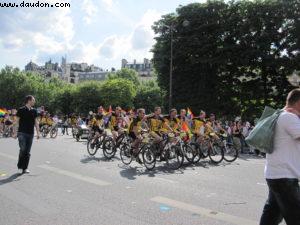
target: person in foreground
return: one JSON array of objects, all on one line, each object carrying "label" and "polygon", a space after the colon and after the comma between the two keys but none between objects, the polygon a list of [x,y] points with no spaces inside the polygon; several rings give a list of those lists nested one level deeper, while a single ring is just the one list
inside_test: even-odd
[{"label": "person in foreground", "polygon": [[17,112],[17,118],[16,125],[17,123],[16,129],[14,133],[14,138],[18,138],[20,150],[19,154],[19,158],[17,166],[20,171],[20,173],[30,173],[29,169],[28,171],[28,166],[30,158],[30,153],[34,135],[34,126],[35,126],[37,134],[37,138],[38,140],[40,136],[38,118],[37,120],[38,115],[37,110],[33,108],[33,107],[35,103],[35,99],[33,96],[29,95],[25,97],[25,106],[21,107]]},{"label": "person in foreground", "polygon": [[300,192],[298,180],[300,176],[300,89],[295,89],[288,94],[284,110],[280,115],[276,124],[274,140],[274,150],[272,154],[267,154],[266,158],[265,175],[269,190],[269,195],[264,207],[260,222],[260,225],[277,225],[284,219],[287,225],[300,225]]}]

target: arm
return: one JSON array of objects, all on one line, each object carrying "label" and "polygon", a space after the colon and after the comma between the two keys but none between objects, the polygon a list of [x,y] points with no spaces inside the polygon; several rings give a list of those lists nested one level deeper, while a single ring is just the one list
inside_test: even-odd
[{"label": "arm", "polygon": [[13,133],[13,137],[16,138],[17,137],[17,133],[19,125],[19,121],[20,119],[18,116],[16,119],[14,128]]},{"label": "arm", "polygon": [[40,135],[39,126],[39,122],[37,118],[35,120],[35,126],[37,134],[37,139],[39,139]]}]

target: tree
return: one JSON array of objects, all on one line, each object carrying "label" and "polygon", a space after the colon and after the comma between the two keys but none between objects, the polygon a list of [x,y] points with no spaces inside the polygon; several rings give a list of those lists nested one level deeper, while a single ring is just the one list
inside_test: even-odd
[{"label": "tree", "polygon": [[101,85],[101,89],[100,94],[103,105],[107,107],[111,105],[112,106],[117,107],[115,106],[120,106],[124,108],[131,108],[134,106],[133,103],[134,98],[136,95],[136,90],[135,85],[130,81],[125,79],[121,79],[120,78],[116,79],[110,79],[106,81]]},{"label": "tree", "polygon": [[153,112],[155,107],[158,106],[162,106],[163,104],[164,93],[161,90],[155,81],[150,81],[143,83],[139,86],[137,90],[137,94],[134,100],[134,104],[135,108],[145,108],[146,112]]},{"label": "tree", "polygon": [[96,111],[99,105],[101,105],[104,103],[102,95],[102,82],[89,81],[82,83],[78,84],[75,90],[76,91],[71,91],[73,98],[73,106],[72,104],[73,110],[70,112],[85,113],[86,113],[90,111]]},{"label": "tree", "polygon": [[27,75],[16,68],[5,67],[5,68],[1,70],[0,77],[0,88],[1,92],[0,97],[0,107],[13,108],[17,108],[24,104],[24,100],[25,96],[31,94],[31,95],[35,93],[36,86],[37,84],[36,80],[32,80],[27,76],[31,76],[29,74]]},{"label": "tree", "polygon": [[[209,1],[203,4],[197,3],[187,5],[178,8],[176,14],[167,14],[154,24],[153,29],[157,35],[155,44],[153,48],[154,57],[153,62],[158,75],[159,84],[165,91],[169,91],[170,37],[170,31],[169,26],[173,28],[174,63],[173,70],[173,101],[175,107],[191,106],[194,111],[202,109],[228,114],[241,114],[247,117],[259,114],[265,105],[280,107],[284,104],[284,98],[291,87],[287,81],[287,76],[300,67],[300,43],[299,39],[300,29],[299,19],[300,15],[300,2],[296,0],[286,1],[279,0],[265,1],[256,1],[231,1],[227,3],[220,1]],[[189,21],[189,26],[184,26],[185,19]]]},{"label": "tree", "polygon": [[[55,100],[55,111],[58,113],[68,114],[72,112],[74,112],[74,108],[77,107],[79,106],[77,105],[78,106],[75,105],[79,102],[78,101],[76,102],[75,96],[76,90],[76,86],[74,85],[67,85],[57,93]],[[82,107],[81,105],[80,107]]]},{"label": "tree", "polygon": [[133,82],[134,85],[138,85],[140,84],[138,76],[138,74],[135,70],[126,68],[122,68],[122,69],[117,71],[117,72],[110,73],[108,76],[109,79],[114,79],[119,78],[128,80]]}]

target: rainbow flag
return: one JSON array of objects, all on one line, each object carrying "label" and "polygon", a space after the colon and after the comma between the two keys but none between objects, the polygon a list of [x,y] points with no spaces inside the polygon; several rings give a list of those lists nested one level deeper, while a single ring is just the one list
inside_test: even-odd
[{"label": "rainbow flag", "polygon": [[5,114],[9,112],[5,109],[0,108],[0,117],[4,117]]},{"label": "rainbow flag", "polygon": [[187,108],[187,116],[189,119],[193,119],[194,117],[194,116],[190,108]]}]

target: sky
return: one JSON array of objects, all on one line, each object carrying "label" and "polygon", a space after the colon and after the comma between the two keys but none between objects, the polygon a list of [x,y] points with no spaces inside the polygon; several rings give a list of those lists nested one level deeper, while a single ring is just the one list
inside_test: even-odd
[{"label": "sky", "polygon": [[[205,0],[40,0],[40,2],[56,3],[65,2],[70,3],[71,7],[63,8],[0,8],[0,69],[7,65],[12,66],[16,66],[23,70],[26,64],[31,61],[41,65],[50,59],[55,62],[61,63],[61,56],[67,56],[67,62],[84,62],[98,66],[104,69],[121,68],[121,59],[143,61],[143,59],[152,57],[150,50],[155,42],[153,38],[154,34],[151,28],[152,24],[159,19],[162,15],[174,12],[179,5],[184,5],[195,2],[202,2]],[[0,0],[0,3],[8,2],[20,4],[24,0]],[[37,0],[25,0],[25,2],[37,2]]]}]

